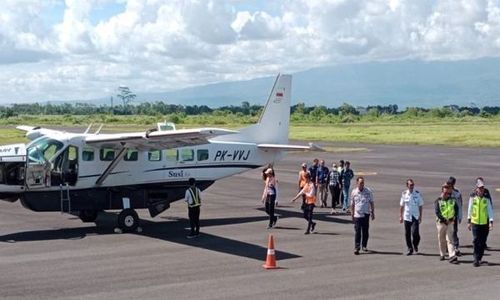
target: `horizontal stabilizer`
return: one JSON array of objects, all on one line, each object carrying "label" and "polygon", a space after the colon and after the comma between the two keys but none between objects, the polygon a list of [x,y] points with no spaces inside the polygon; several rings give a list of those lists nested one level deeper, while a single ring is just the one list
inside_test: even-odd
[{"label": "horizontal stabilizer", "polygon": [[257,145],[259,149],[267,150],[274,150],[295,151],[317,151],[324,152],[325,150],[319,146],[315,144],[311,143],[310,142],[308,146],[299,145],[279,144],[259,144]]},{"label": "horizontal stabilizer", "polygon": [[49,134],[61,133],[61,131],[44,128],[29,126],[21,125],[16,127],[16,129],[24,131],[26,131],[26,136],[29,140],[33,140],[41,136],[43,136]]}]

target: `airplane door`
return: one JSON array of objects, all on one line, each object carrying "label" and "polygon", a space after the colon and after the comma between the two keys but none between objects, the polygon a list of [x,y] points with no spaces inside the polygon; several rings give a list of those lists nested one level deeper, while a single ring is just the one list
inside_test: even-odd
[{"label": "airplane door", "polygon": [[78,176],[78,148],[74,146],[70,145],[54,159],[50,173],[51,181],[51,186],[58,186],[61,184],[67,184],[73,186],[76,184]]},{"label": "airplane door", "polygon": [[51,185],[51,173],[52,165],[50,162],[53,157],[61,150],[64,144],[62,142],[44,137],[33,143],[27,150],[27,163],[25,179],[26,181],[26,187],[29,189],[34,189],[43,188]]}]

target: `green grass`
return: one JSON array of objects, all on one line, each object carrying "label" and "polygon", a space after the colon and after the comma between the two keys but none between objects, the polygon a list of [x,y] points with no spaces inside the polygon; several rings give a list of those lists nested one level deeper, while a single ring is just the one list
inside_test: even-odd
[{"label": "green grass", "polygon": [[500,122],[495,122],[473,123],[463,122],[461,123],[437,123],[425,124],[421,123],[415,124],[404,123],[396,124],[382,124],[374,123],[338,125],[312,126],[308,125],[292,126],[290,135],[292,139],[343,142],[369,143],[388,144],[411,144],[434,145],[468,146],[473,147],[500,147]]},{"label": "green grass", "polygon": [[[446,145],[453,146],[482,147],[500,147],[500,121],[495,119],[491,120],[465,119],[461,121],[449,121],[423,120],[407,122],[383,122],[379,121],[342,124],[335,124],[325,123],[316,125],[291,123],[290,131],[290,139],[299,140],[334,142],[394,144]],[[141,131],[155,127],[156,122],[164,119],[160,117],[150,117],[146,119],[136,116],[127,117],[119,116],[109,116],[114,119],[104,127],[106,131]],[[31,121],[41,121],[41,119],[28,119],[23,122],[0,126],[0,144],[6,144],[20,142],[26,142],[23,132],[14,129],[16,124],[35,125],[44,125],[44,123]],[[219,127],[231,129],[237,129],[247,126],[246,122],[238,123],[221,120],[216,123],[198,124],[196,118],[189,118],[189,122],[177,124],[178,129],[182,128],[205,127]],[[57,122],[67,117],[62,116],[52,119],[47,116],[37,116],[50,121],[45,126],[54,127],[62,123],[67,127],[79,127],[83,130],[90,122],[86,123],[82,121],[71,123]],[[99,127],[95,125],[94,130]]]}]

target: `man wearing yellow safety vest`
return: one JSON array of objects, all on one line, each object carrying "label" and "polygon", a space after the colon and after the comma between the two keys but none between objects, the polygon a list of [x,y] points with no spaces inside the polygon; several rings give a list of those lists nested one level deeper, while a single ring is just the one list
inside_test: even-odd
[{"label": "man wearing yellow safety vest", "polygon": [[475,195],[470,197],[468,207],[468,229],[472,230],[473,238],[473,244],[474,248],[473,255],[474,259],[473,266],[477,267],[483,264],[487,264],[487,262],[482,260],[482,259],[486,245],[487,236],[489,231],[493,229],[493,211],[491,203],[489,199],[485,197],[484,192],[485,190],[483,181],[478,180],[476,186]]},{"label": "man wearing yellow safety vest", "polygon": [[458,214],[458,206],[455,199],[451,196],[452,192],[451,187],[447,183],[442,186],[441,196],[435,202],[435,212],[437,219],[438,243],[439,241],[440,259],[441,261],[445,260],[445,254],[448,250],[449,258],[449,262],[454,264],[458,263],[458,259],[455,254],[455,250],[453,244],[453,229],[454,223]]},{"label": "man wearing yellow safety vest", "polygon": [[193,238],[199,236],[200,223],[199,219],[201,202],[200,191],[196,186],[196,182],[194,178],[190,178],[189,183],[190,187],[186,190],[185,195],[185,200],[188,205],[188,213],[190,224],[191,231],[187,238]]}]

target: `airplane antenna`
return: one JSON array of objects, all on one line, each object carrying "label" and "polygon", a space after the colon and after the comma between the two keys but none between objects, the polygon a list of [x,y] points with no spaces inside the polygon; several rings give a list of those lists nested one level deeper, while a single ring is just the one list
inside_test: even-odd
[{"label": "airplane antenna", "polygon": [[85,131],[84,134],[87,134],[91,128],[93,124],[91,122]]},{"label": "airplane antenna", "polygon": [[94,134],[98,135],[103,127],[104,124],[101,124],[100,126]]}]

